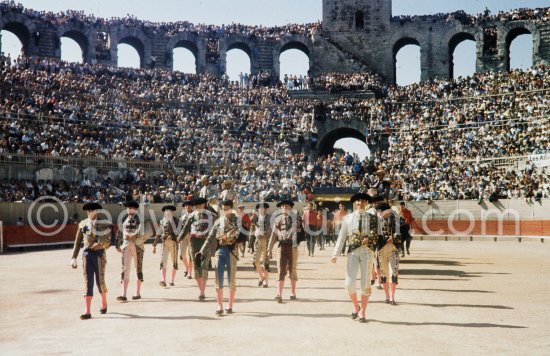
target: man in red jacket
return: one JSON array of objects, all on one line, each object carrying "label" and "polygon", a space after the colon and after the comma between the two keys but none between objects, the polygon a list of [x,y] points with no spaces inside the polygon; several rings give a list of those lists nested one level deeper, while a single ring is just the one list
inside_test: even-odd
[{"label": "man in red jacket", "polygon": [[[249,233],[252,221],[251,222],[251,217],[247,214],[244,213],[245,209],[245,205],[239,205],[237,208],[237,215],[241,220],[242,228],[244,231],[240,233],[245,233],[247,236],[247,240],[251,237],[250,236]],[[244,257],[247,241],[244,241],[238,245],[241,252],[241,256]]]},{"label": "man in red jacket", "polygon": [[317,212],[314,208],[312,202],[309,202],[303,212],[302,219],[304,223],[306,230],[306,238],[308,251],[308,255],[314,257],[314,252],[315,246],[318,234],[317,221]]},{"label": "man in red jacket", "polygon": [[400,227],[402,238],[402,256],[405,257],[405,248],[408,255],[410,255],[410,250],[409,252],[410,244],[412,239],[412,235],[410,233],[411,228],[414,222],[414,219],[410,210],[405,207],[405,202],[400,202],[400,215],[402,219],[406,222]]}]

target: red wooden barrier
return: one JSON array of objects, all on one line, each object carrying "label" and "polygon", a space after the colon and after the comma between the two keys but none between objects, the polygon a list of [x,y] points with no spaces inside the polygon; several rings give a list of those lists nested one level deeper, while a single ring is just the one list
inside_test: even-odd
[{"label": "red wooden barrier", "polygon": [[11,225],[3,227],[4,239],[3,243],[5,247],[16,246],[46,245],[52,243],[64,243],[62,242],[70,243],[74,241],[78,224],[71,224],[65,226],[53,236],[47,236],[61,227],[59,226],[54,226],[50,228],[35,227],[40,232],[44,232],[46,236],[34,230],[29,226],[17,226]]},{"label": "red wooden barrier", "polygon": [[517,222],[513,221],[508,221],[488,220],[484,221],[478,220],[469,221],[465,220],[453,220],[450,222],[447,220],[427,220],[424,224],[424,231],[422,231],[423,227],[423,222],[418,220],[416,222],[417,226],[414,226],[415,233],[429,235],[468,235],[475,236],[479,235],[500,236],[550,236],[550,220],[526,220]]}]

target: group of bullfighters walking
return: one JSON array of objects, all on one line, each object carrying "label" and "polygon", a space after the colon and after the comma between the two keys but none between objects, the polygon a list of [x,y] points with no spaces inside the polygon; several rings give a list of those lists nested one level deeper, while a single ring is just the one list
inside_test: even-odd
[{"label": "group of bullfighters walking", "polygon": [[[258,203],[252,215],[243,220],[244,207],[240,206],[235,212],[233,200],[223,200],[218,206],[212,207],[204,197],[182,203],[184,210],[179,218],[173,215],[177,208],[173,205],[163,206],[163,217],[154,234],[153,253],[156,253],[157,245],[161,244],[161,277],[160,286],[167,287],[166,275],[168,264],[172,267],[169,285],[173,286],[180,259],[185,267],[185,278],[195,279],[199,292],[198,300],[205,301],[205,291],[211,257],[214,256],[215,285],[217,296],[217,315],[233,313],[236,288],[236,276],[239,248],[247,243],[254,256],[254,266],[259,276],[258,287],[268,288],[269,262],[273,257],[273,248],[278,245],[278,282],[275,300],[282,303],[286,275],[290,280],[290,300],[296,300],[298,247],[307,237],[304,221],[293,209],[294,203],[288,200],[280,201],[277,205],[278,211],[272,215],[268,215],[269,203]],[[338,236],[331,260],[334,264],[343,250],[347,257],[346,288],[354,307],[351,317],[365,323],[365,315],[372,284],[378,279],[386,293],[386,302],[396,306],[395,293],[398,282],[399,250],[401,239],[400,217],[385,201],[360,192],[350,198],[354,209],[352,214],[341,214],[335,221],[335,232]],[[81,319],[90,319],[94,280],[102,297],[101,314],[107,313],[107,289],[105,281],[106,251],[113,242],[122,259],[122,271],[121,275],[122,293],[116,300],[126,303],[132,260],[137,278],[134,300],[140,299],[143,279],[143,258],[146,239],[138,211],[140,206],[138,202],[130,201],[125,204],[127,211],[120,222],[118,231],[111,222],[97,219],[102,206],[97,203],[84,204],[83,210],[87,212],[87,217],[78,226],[71,263],[73,268],[77,268],[77,259],[82,243],[84,247],[82,260],[83,266],[86,309]],[[224,277],[226,273],[229,290],[228,307],[224,310]],[[361,296],[359,304],[355,288],[358,270],[361,274]]]}]

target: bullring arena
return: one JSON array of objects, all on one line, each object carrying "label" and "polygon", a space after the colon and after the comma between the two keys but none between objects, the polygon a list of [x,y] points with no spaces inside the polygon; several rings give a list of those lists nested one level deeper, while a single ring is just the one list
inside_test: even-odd
[{"label": "bullring arena", "polygon": [[[322,21],[279,26],[194,24],[188,21],[154,22],[132,16],[103,18],[81,11],[46,12],[7,1],[0,3],[0,41],[9,33],[21,43],[20,54],[0,54],[0,355],[116,354],[355,355],[373,353],[396,355],[548,355],[550,351],[550,172],[550,8],[526,8],[474,15],[461,11],[421,16],[393,16],[391,0],[323,0]],[[409,45],[419,50],[419,83],[397,86],[400,52]],[[291,50],[303,53],[309,69],[303,73],[281,73],[283,53]],[[465,77],[455,75],[463,43],[473,44],[474,71]],[[529,36],[528,68],[514,68],[512,57],[515,40]],[[249,72],[229,78],[229,51],[243,51],[249,61]],[[119,44],[133,47],[139,57],[137,68],[120,67]],[[76,62],[63,61],[61,42],[68,38],[75,41],[83,58]],[[175,70],[175,50],[187,49],[195,60],[189,73]],[[352,138],[361,143],[361,155],[336,146],[339,141]]]},{"label": "bullring arena", "polygon": [[546,354],[550,346],[548,324],[550,283],[547,277],[550,257],[549,244],[538,241],[510,242],[476,241],[415,241],[410,256],[401,261],[402,276],[399,288],[399,306],[384,305],[383,291],[374,290],[367,312],[369,321],[365,326],[349,319],[349,304],[343,285],[345,259],[332,266],[327,252],[312,258],[303,257],[299,266],[299,299],[278,304],[273,301],[275,290],[259,288],[248,257],[241,261],[238,273],[238,291],[234,315],[219,318],[214,315],[214,288],[210,281],[207,287],[207,300],[203,304],[196,299],[196,288],[192,280],[177,278],[175,287],[165,289],[158,287],[158,260],[148,248],[144,259],[146,279],[140,301],[117,303],[114,297],[119,292],[119,256],[112,248],[109,252],[108,285],[110,289],[108,315],[98,315],[99,302],[93,304],[93,326],[79,321],[82,270],[73,271],[68,264],[69,250],[38,251],[5,255],[0,259],[0,299],[2,334],[2,354],[87,354],[91,352],[134,354],[216,354],[222,346],[229,354],[286,355],[300,353],[329,355],[340,353],[358,354],[365,351],[389,354],[459,354],[466,352],[485,354]]}]

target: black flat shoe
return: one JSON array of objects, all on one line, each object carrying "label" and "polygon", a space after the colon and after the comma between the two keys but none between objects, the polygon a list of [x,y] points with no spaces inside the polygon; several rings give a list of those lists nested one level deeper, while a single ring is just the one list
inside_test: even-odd
[{"label": "black flat shoe", "polygon": [[362,323],[367,323],[367,322],[366,318],[363,318],[363,317],[359,319],[359,322]]},{"label": "black flat shoe", "polygon": [[395,306],[397,306],[397,304],[395,300],[390,302],[392,303],[391,304]]},{"label": "black flat shoe", "polygon": [[375,282],[375,280],[371,279],[370,282],[370,283],[372,286]]},{"label": "black flat shoe", "polygon": [[259,280],[258,282],[258,286],[262,286],[263,282],[263,280]]},{"label": "black flat shoe", "polygon": [[103,309],[100,309],[100,314],[106,314],[107,312],[107,307]]},{"label": "black flat shoe", "polygon": [[280,296],[276,296],[275,299],[278,303],[282,303],[282,298]]},{"label": "black flat shoe", "polygon": [[358,318],[358,312],[352,312],[351,315],[351,319],[355,320],[356,319]]},{"label": "black flat shoe", "polygon": [[187,277],[188,276],[188,272],[184,272],[184,277]]},{"label": "black flat shoe", "polygon": [[290,300],[295,300],[298,298],[294,295],[291,295],[290,298]]},{"label": "black flat shoe", "polygon": [[227,314],[232,314],[233,312],[232,308],[229,308],[225,310]]},{"label": "black flat shoe", "polygon": [[218,316],[223,316],[223,312],[224,314],[223,310],[217,310],[215,314]]},{"label": "black flat shoe", "polygon": [[386,301],[386,304],[388,304],[390,303],[389,299],[386,299],[385,303]]},{"label": "black flat shoe", "polygon": [[123,296],[119,296],[115,299],[118,301],[122,301],[120,302],[124,301],[127,301],[127,297]]},{"label": "black flat shoe", "polygon": [[199,301],[200,300],[202,301],[206,299],[205,295],[200,295],[199,297]]},{"label": "black flat shoe", "polygon": [[137,300],[141,299],[141,296],[139,295],[134,296],[132,298],[133,300]]},{"label": "black flat shoe", "polygon": [[170,282],[170,286],[175,286],[174,282]]},{"label": "black flat shoe", "polygon": [[81,320],[84,320],[91,319],[92,315],[91,317],[91,314],[82,314],[80,317]]}]

